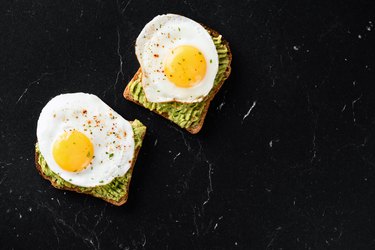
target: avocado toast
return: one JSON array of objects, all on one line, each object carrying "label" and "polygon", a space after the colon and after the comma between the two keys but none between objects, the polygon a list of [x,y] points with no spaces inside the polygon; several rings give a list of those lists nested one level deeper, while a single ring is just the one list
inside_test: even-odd
[{"label": "avocado toast", "polygon": [[129,188],[133,169],[146,132],[146,128],[139,120],[134,120],[131,124],[134,134],[135,149],[130,169],[123,176],[117,177],[111,182],[106,185],[91,187],[82,187],[74,185],[63,179],[49,168],[43,156],[40,152],[39,147],[37,142],[35,148],[35,159],[36,167],[42,177],[50,181],[52,185],[56,188],[64,190],[74,191],[80,193],[88,194],[104,200],[114,205],[118,206],[123,205],[127,201],[129,192]]},{"label": "avocado toast", "polygon": [[205,27],[207,31],[211,36],[214,43],[215,44],[219,59],[219,68],[214,83],[213,87],[209,93],[201,102],[189,103],[174,102],[156,103],[147,101],[142,85],[141,79],[142,71],[140,67],[126,87],[124,93],[125,98],[158,114],[173,122],[193,134],[198,133],[202,128],[210,103],[225,81],[229,77],[231,70],[231,65],[232,55],[227,41],[225,41],[219,33],[207,27]]}]

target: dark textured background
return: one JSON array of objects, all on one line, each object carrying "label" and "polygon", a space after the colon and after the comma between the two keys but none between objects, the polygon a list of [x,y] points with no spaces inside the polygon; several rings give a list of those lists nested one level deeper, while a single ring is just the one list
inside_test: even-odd
[{"label": "dark textured background", "polygon": [[[171,249],[375,249],[375,244],[375,67],[375,4],[373,0],[329,1],[296,0],[232,1],[129,1],[1,0],[0,8],[0,249],[17,248]],[[36,140],[36,123],[42,107],[55,95],[78,91],[96,94],[128,120],[138,118],[148,126],[148,131],[135,168],[128,204],[117,208],[93,197],[57,190],[39,176],[34,166],[34,144]],[[144,25],[156,15],[168,12],[182,14],[217,30],[229,41],[233,52],[232,74],[212,103],[202,131],[197,135],[191,135],[158,116],[123,99],[122,91],[138,67],[134,52],[134,41]]]}]

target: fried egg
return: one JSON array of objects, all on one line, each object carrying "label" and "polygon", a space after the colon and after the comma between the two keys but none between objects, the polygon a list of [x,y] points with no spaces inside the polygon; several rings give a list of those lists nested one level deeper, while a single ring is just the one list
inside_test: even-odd
[{"label": "fried egg", "polygon": [[218,56],[215,45],[210,35],[204,27],[198,23],[188,18],[179,15],[171,14],[157,16],[146,25],[137,38],[135,52],[142,69],[142,84],[147,100],[151,102],[166,102],[173,101],[189,103],[202,101],[205,96],[209,93],[213,86],[216,75],[218,71]]},{"label": "fried egg", "polygon": [[72,93],[57,96],[50,100],[42,110],[37,123],[37,137],[40,151],[50,169],[66,181],[72,184],[83,187],[91,187],[108,184],[115,178],[123,175],[130,169],[135,147],[133,130],[130,123],[119,115],[95,95],[82,93]]}]

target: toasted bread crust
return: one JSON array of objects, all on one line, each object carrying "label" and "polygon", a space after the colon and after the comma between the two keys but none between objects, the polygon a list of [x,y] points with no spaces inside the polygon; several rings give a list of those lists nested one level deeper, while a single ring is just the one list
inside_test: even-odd
[{"label": "toasted bread crust", "polygon": [[[231,72],[231,68],[232,54],[230,49],[229,44],[226,40],[222,38],[222,42],[226,47],[228,51],[228,58],[229,62],[225,72],[224,71],[224,76],[220,83],[219,83],[213,88],[213,92],[209,95],[207,99],[202,102],[205,102],[205,106],[200,118],[199,122],[197,125],[185,128],[186,130],[192,134],[195,134],[199,132],[203,126],[204,121],[210,105],[210,103],[215,96],[218,92],[227,78],[228,78]],[[124,98],[137,104],[141,106],[143,106],[140,102],[136,101],[132,96],[130,92],[130,84],[128,84],[125,89],[123,94]],[[210,28],[203,25],[211,34],[212,36],[216,37],[220,35],[218,32]],[[139,68],[133,77],[130,81],[131,82],[137,80],[141,72],[141,68]],[[152,111],[164,117],[169,120],[168,116],[169,115],[165,113],[161,113],[156,110]]]},{"label": "toasted bread crust", "polygon": [[[41,166],[38,161],[39,155],[36,150],[35,153],[35,160],[36,168],[41,176],[45,179],[51,182],[52,186],[53,186],[58,189],[72,191],[79,193],[86,194],[99,198],[114,205],[119,206],[125,204],[128,198],[129,189],[131,180],[131,177],[125,188],[126,190],[125,195],[118,201],[117,201],[110,199],[108,199],[104,198],[106,197],[96,196],[88,192],[85,192],[78,189],[80,188],[73,188],[60,186],[55,182],[48,176],[43,173]],[[128,173],[132,174],[137,157],[141,147],[137,147],[136,149],[135,147],[134,155],[132,161],[131,167],[129,169],[127,173]],[[142,141],[143,140],[146,133],[143,133],[142,137]]]}]

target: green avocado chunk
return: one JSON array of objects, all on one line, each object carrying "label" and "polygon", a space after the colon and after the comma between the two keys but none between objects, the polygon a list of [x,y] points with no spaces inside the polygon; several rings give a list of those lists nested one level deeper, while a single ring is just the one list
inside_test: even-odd
[{"label": "green avocado chunk", "polygon": [[[128,191],[126,188],[131,179],[131,171],[128,171],[125,175],[120,177],[116,177],[113,181],[105,185],[98,186],[92,187],[82,187],[74,185],[63,179],[49,168],[39,149],[38,143],[36,143],[36,151],[38,154],[38,163],[40,164],[42,172],[47,176],[50,177],[53,182],[55,182],[58,187],[78,188],[82,192],[90,194],[97,197],[119,201]],[[134,120],[131,125],[134,133],[135,150],[142,146],[142,138],[147,128],[138,120]]]},{"label": "green avocado chunk", "polygon": [[[178,125],[182,128],[186,128],[193,127],[199,124],[202,114],[205,108],[208,103],[205,98],[203,101],[195,103],[181,103],[177,102],[155,103],[147,101],[141,82],[141,78],[140,76],[134,81],[130,82],[130,93],[133,99],[141,104],[146,108],[152,111],[157,111],[155,112],[166,114],[169,119]],[[217,51],[219,59],[219,65],[218,72],[215,79],[214,84],[213,90],[206,96],[209,97],[212,93],[215,88],[225,77],[225,72],[229,63],[229,59],[228,50],[225,44],[223,44],[221,35],[214,37],[211,35]]]}]

